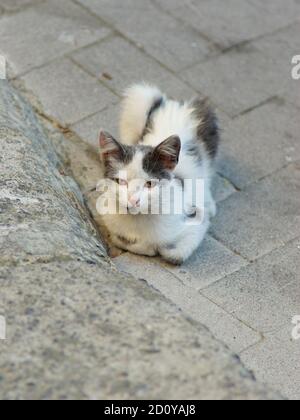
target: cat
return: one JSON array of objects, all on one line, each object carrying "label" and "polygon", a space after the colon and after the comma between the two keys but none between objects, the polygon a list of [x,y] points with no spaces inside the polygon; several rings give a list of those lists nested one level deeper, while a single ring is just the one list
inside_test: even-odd
[{"label": "cat", "polygon": [[[191,257],[201,244],[210,226],[210,219],[216,215],[216,205],[211,192],[211,183],[220,139],[217,116],[206,99],[197,99],[182,103],[170,99],[157,88],[146,84],[136,84],[126,90],[123,102],[120,123],[120,142],[103,130],[100,134],[100,156],[105,172],[105,179],[110,181],[107,188],[109,197],[117,200],[119,212],[115,214],[103,214],[104,227],[109,231],[111,245],[116,249],[128,251],[132,253],[151,257],[160,256],[170,264],[181,265]],[[179,214],[171,210],[169,214],[161,213],[162,204],[177,205],[185,191],[185,180],[199,180],[203,180],[201,188],[204,199],[203,209],[197,208],[193,194],[189,192],[184,199],[185,205],[183,211]],[[152,207],[156,207],[160,211],[149,215],[150,203]],[[197,215],[202,220],[198,223],[193,223]]]}]

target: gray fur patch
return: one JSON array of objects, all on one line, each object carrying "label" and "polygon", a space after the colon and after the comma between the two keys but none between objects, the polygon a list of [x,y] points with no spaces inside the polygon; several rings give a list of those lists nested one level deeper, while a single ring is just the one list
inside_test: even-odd
[{"label": "gray fur patch", "polygon": [[165,98],[161,97],[154,102],[148,114],[146,124],[144,130],[142,134],[142,139],[150,132],[152,131],[152,121],[154,113],[161,107],[164,105],[164,99]]},{"label": "gray fur patch", "polygon": [[143,163],[143,167],[144,171],[150,175],[154,179],[160,179],[158,180],[166,179],[170,180],[172,177],[171,173],[175,168],[178,163],[181,149],[181,142],[179,136],[173,135],[168,138],[155,148],[151,150],[144,156]]},{"label": "gray fur patch", "polygon": [[198,126],[197,133],[198,139],[203,141],[210,156],[214,159],[217,154],[220,141],[218,121],[217,117],[214,111],[210,105],[208,99],[197,99],[191,104],[195,109],[194,113],[197,119],[201,122]]},{"label": "gray fur patch", "polygon": [[169,244],[167,245],[166,245],[165,249],[170,250],[175,250],[177,246],[176,244]]},{"label": "gray fur patch", "polygon": [[131,146],[123,145],[121,145],[121,150],[120,157],[117,159],[108,159],[105,163],[105,177],[110,179],[114,179],[117,175],[120,169],[120,166],[125,166],[131,163],[136,153],[136,148]]},{"label": "gray fur patch", "polygon": [[145,156],[143,160],[143,167],[144,171],[148,174],[150,178],[160,180],[164,179],[169,180],[173,179],[170,173],[161,163],[158,159],[157,160],[154,153],[154,149],[151,149]]},{"label": "gray fur patch", "polygon": [[202,161],[201,151],[199,145],[199,144],[194,141],[189,141],[191,142],[186,143],[184,150],[186,155],[196,158],[199,163],[199,165]]},{"label": "gray fur patch", "polygon": [[183,178],[176,176],[175,179],[176,180],[180,183],[181,187],[184,188],[185,182]]}]

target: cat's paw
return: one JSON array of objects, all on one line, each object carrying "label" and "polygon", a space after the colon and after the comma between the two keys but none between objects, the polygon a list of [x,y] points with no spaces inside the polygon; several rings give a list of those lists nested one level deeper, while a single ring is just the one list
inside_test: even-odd
[{"label": "cat's paw", "polygon": [[184,264],[185,260],[183,258],[179,257],[163,257],[164,261],[168,264],[175,266],[182,266]]},{"label": "cat's paw", "polygon": [[182,254],[175,244],[164,248],[160,249],[159,253],[163,260],[169,264],[179,266],[184,264],[185,260],[184,256]]},{"label": "cat's paw", "polygon": [[113,259],[121,256],[124,252],[124,251],[116,247],[111,247],[108,252],[109,256],[109,257]]}]

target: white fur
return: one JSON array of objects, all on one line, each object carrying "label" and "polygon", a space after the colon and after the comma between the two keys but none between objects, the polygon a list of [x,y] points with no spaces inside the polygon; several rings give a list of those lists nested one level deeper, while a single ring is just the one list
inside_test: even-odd
[{"label": "white fur", "polygon": [[129,145],[136,144],[140,139],[141,133],[143,132],[147,119],[147,115],[150,110],[153,103],[162,96],[162,95],[158,88],[143,84],[135,85],[129,88],[125,91],[120,122],[120,131],[122,142]]},{"label": "white fur", "polygon": [[[146,85],[136,85],[127,90],[123,105],[120,128],[121,134],[121,140],[124,144],[133,145],[140,141],[147,119],[148,114],[155,100],[162,97],[166,100],[164,106],[158,109],[153,116],[152,131],[144,137],[143,144],[155,147],[170,136],[177,135],[181,138],[182,148],[179,162],[174,172],[175,176],[184,179],[204,179],[205,206],[202,224],[191,225],[180,215],[146,215],[142,214],[136,215],[110,215],[104,216],[104,223],[110,232],[113,245],[137,254],[151,256],[160,255],[166,260],[172,263],[181,263],[188,259],[200,245],[210,225],[210,218],[216,214],[216,206],[211,193],[212,161],[200,139],[196,144],[200,149],[202,159],[200,163],[197,158],[186,153],[186,148],[191,139],[197,138],[196,130],[200,122],[196,120],[192,105],[188,102],[183,105],[177,102],[167,99],[157,88]],[[161,191],[159,187],[150,192],[144,190],[143,185],[148,175],[143,172],[141,162],[142,156],[138,154],[127,168],[129,181],[129,194],[130,196],[131,180],[140,179],[140,197],[142,201],[150,194],[154,200],[158,200]],[[175,190],[175,201],[183,189],[176,180],[172,180]],[[120,237],[126,238],[130,244],[124,244]],[[125,206],[127,201],[121,204]],[[135,190],[138,185],[134,185]]]}]

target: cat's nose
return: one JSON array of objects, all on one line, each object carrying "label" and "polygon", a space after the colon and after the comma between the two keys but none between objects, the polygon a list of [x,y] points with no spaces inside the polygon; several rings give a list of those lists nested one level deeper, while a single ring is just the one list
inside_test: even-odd
[{"label": "cat's nose", "polygon": [[135,197],[131,197],[129,200],[129,202],[132,206],[132,207],[136,208],[140,206],[140,199]]}]

